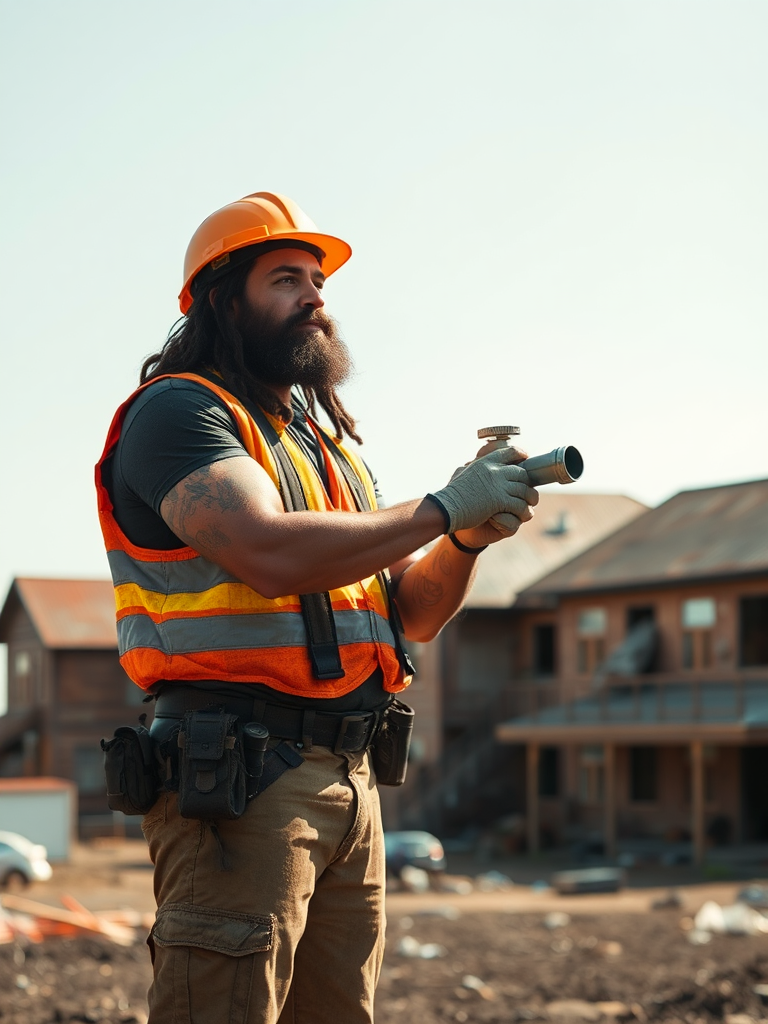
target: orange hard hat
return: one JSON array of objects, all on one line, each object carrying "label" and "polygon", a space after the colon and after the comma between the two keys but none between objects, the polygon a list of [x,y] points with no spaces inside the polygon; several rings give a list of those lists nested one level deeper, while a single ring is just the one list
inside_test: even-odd
[{"label": "orange hard hat", "polygon": [[351,247],[339,238],[319,232],[310,218],[289,198],[273,192],[257,192],[221,208],[204,220],[193,235],[186,252],[184,267],[184,284],[179,297],[181,312],[185,315],[193,302],[193,283],[203,269],[212,268],[204,276],[212,278],[215,271],[225,272],[237,264],[230,254],[248,247],[268,243],[285,245],[288,240],[297,240],[297,248],[305,248],[317,255],[325,275],[329,276],[347,261],[351,255]]}]

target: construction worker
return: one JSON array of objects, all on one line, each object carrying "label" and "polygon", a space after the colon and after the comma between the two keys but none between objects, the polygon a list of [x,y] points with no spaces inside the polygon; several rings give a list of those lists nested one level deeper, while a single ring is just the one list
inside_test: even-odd
[{"label": "construction worker", "polygon": [[[97,472],[100,517],[115,585],[121,663],[132,680],[156,699],[152,734],[165,769],[162,790],[142,821],[155,869],[158,914],[149,942],[155,968],[149,1010],[151,1024],[241,1024],[370,1022],[384,942],[384,851],[374,766],[385,783],[402,781],[411,718],[398,696],[410,682],[411,667],[401,639],[428,642],[462,606],[479,552],[529,520],[538,498],[518,463],[526,454],[511,447],[468,463],[442,490],[392,507],[379,508],[373,477],[348,440],[360,442],[354,421],[337,394],[351,367],[349,354],[324,308],[323,282],[352,255],[348,243],[319,231],[293,201],[263,191],[226,206],[205,220],[188,245],[180,303],[183,316],[160,352],[146,359],[139,389],[117,410]],[[330,431],[317,422],[318,405],[330,420]]]}]

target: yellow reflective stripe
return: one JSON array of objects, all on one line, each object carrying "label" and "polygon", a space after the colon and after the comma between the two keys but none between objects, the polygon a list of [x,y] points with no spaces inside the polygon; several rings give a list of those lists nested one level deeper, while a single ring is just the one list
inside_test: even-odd
[{"label": "yellow reflective stripe", "polygon": [[320,477],[312,464],[288,432],[284,430],[281,434],[281,440],[299,477],[309,510],[330,511],[332,507]]},{"label": "yellow reflective stripe", "polygon": [[184,593],[164,594],[145,589],[135,584],[122,584],[116,587],[116,599],[118,612],[128,608],[142,608],[151,614],[162,615],[185,613],[192,614],[216,610],[246,611],[254,613],[271,612],[298,605],[298,599],[294,597],[267,599],[243,583],[224,583],[199,593]]},{"label": "yellow reflective stripe", "polygon": [[[115,589],[117,611],[141,608],[151,615],[162,616],[178,614],[198,614],[208,612],[247,612],[256,614],[299,609],[300,603],[297,595],[289,595],[272,599],[267,599],[243,583],[224,583],[201,592],[165,594],[143,588],[136,584],[119,584]],[[366,602],[360,584],[353,584],[331,592],[331,606],[356,609],[366,607]],[[386,613],[379,601],[373,600],[375,610]]]}]

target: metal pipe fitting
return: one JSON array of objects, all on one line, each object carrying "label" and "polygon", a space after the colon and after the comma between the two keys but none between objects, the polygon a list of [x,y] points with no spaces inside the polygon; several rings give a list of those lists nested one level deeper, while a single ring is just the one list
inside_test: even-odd
[{"label": "metal pipe fitting", "polygon": [[569,484],[579,479],[582,475],[584,466],[582,457],[578,449],[573,446],[562,446],[546,454],[528,458],[519,464],[527,473],[532,487],[552,483]]}]

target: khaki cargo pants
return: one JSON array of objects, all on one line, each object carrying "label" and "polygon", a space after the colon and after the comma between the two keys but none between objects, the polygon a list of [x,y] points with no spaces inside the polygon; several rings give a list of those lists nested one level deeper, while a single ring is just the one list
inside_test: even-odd
[{"label": "khaki cargo pants", "polygon": [[144,819],[143,827],[155,868],[156,922],[148,939],[154,967],[154,981],[149,991],[150,1024],[345,1024],[370,1024],[373,1020],[373,998],[384,947],[384,854],[379,802],[367,755],[336,755],[327,747],[314,747],[299,767],[289,770],[250,803],[241,819],[216,823],[229,868],[222,870],[220,845],[208,824],[179,816],[174,794],[163,795]]}]

